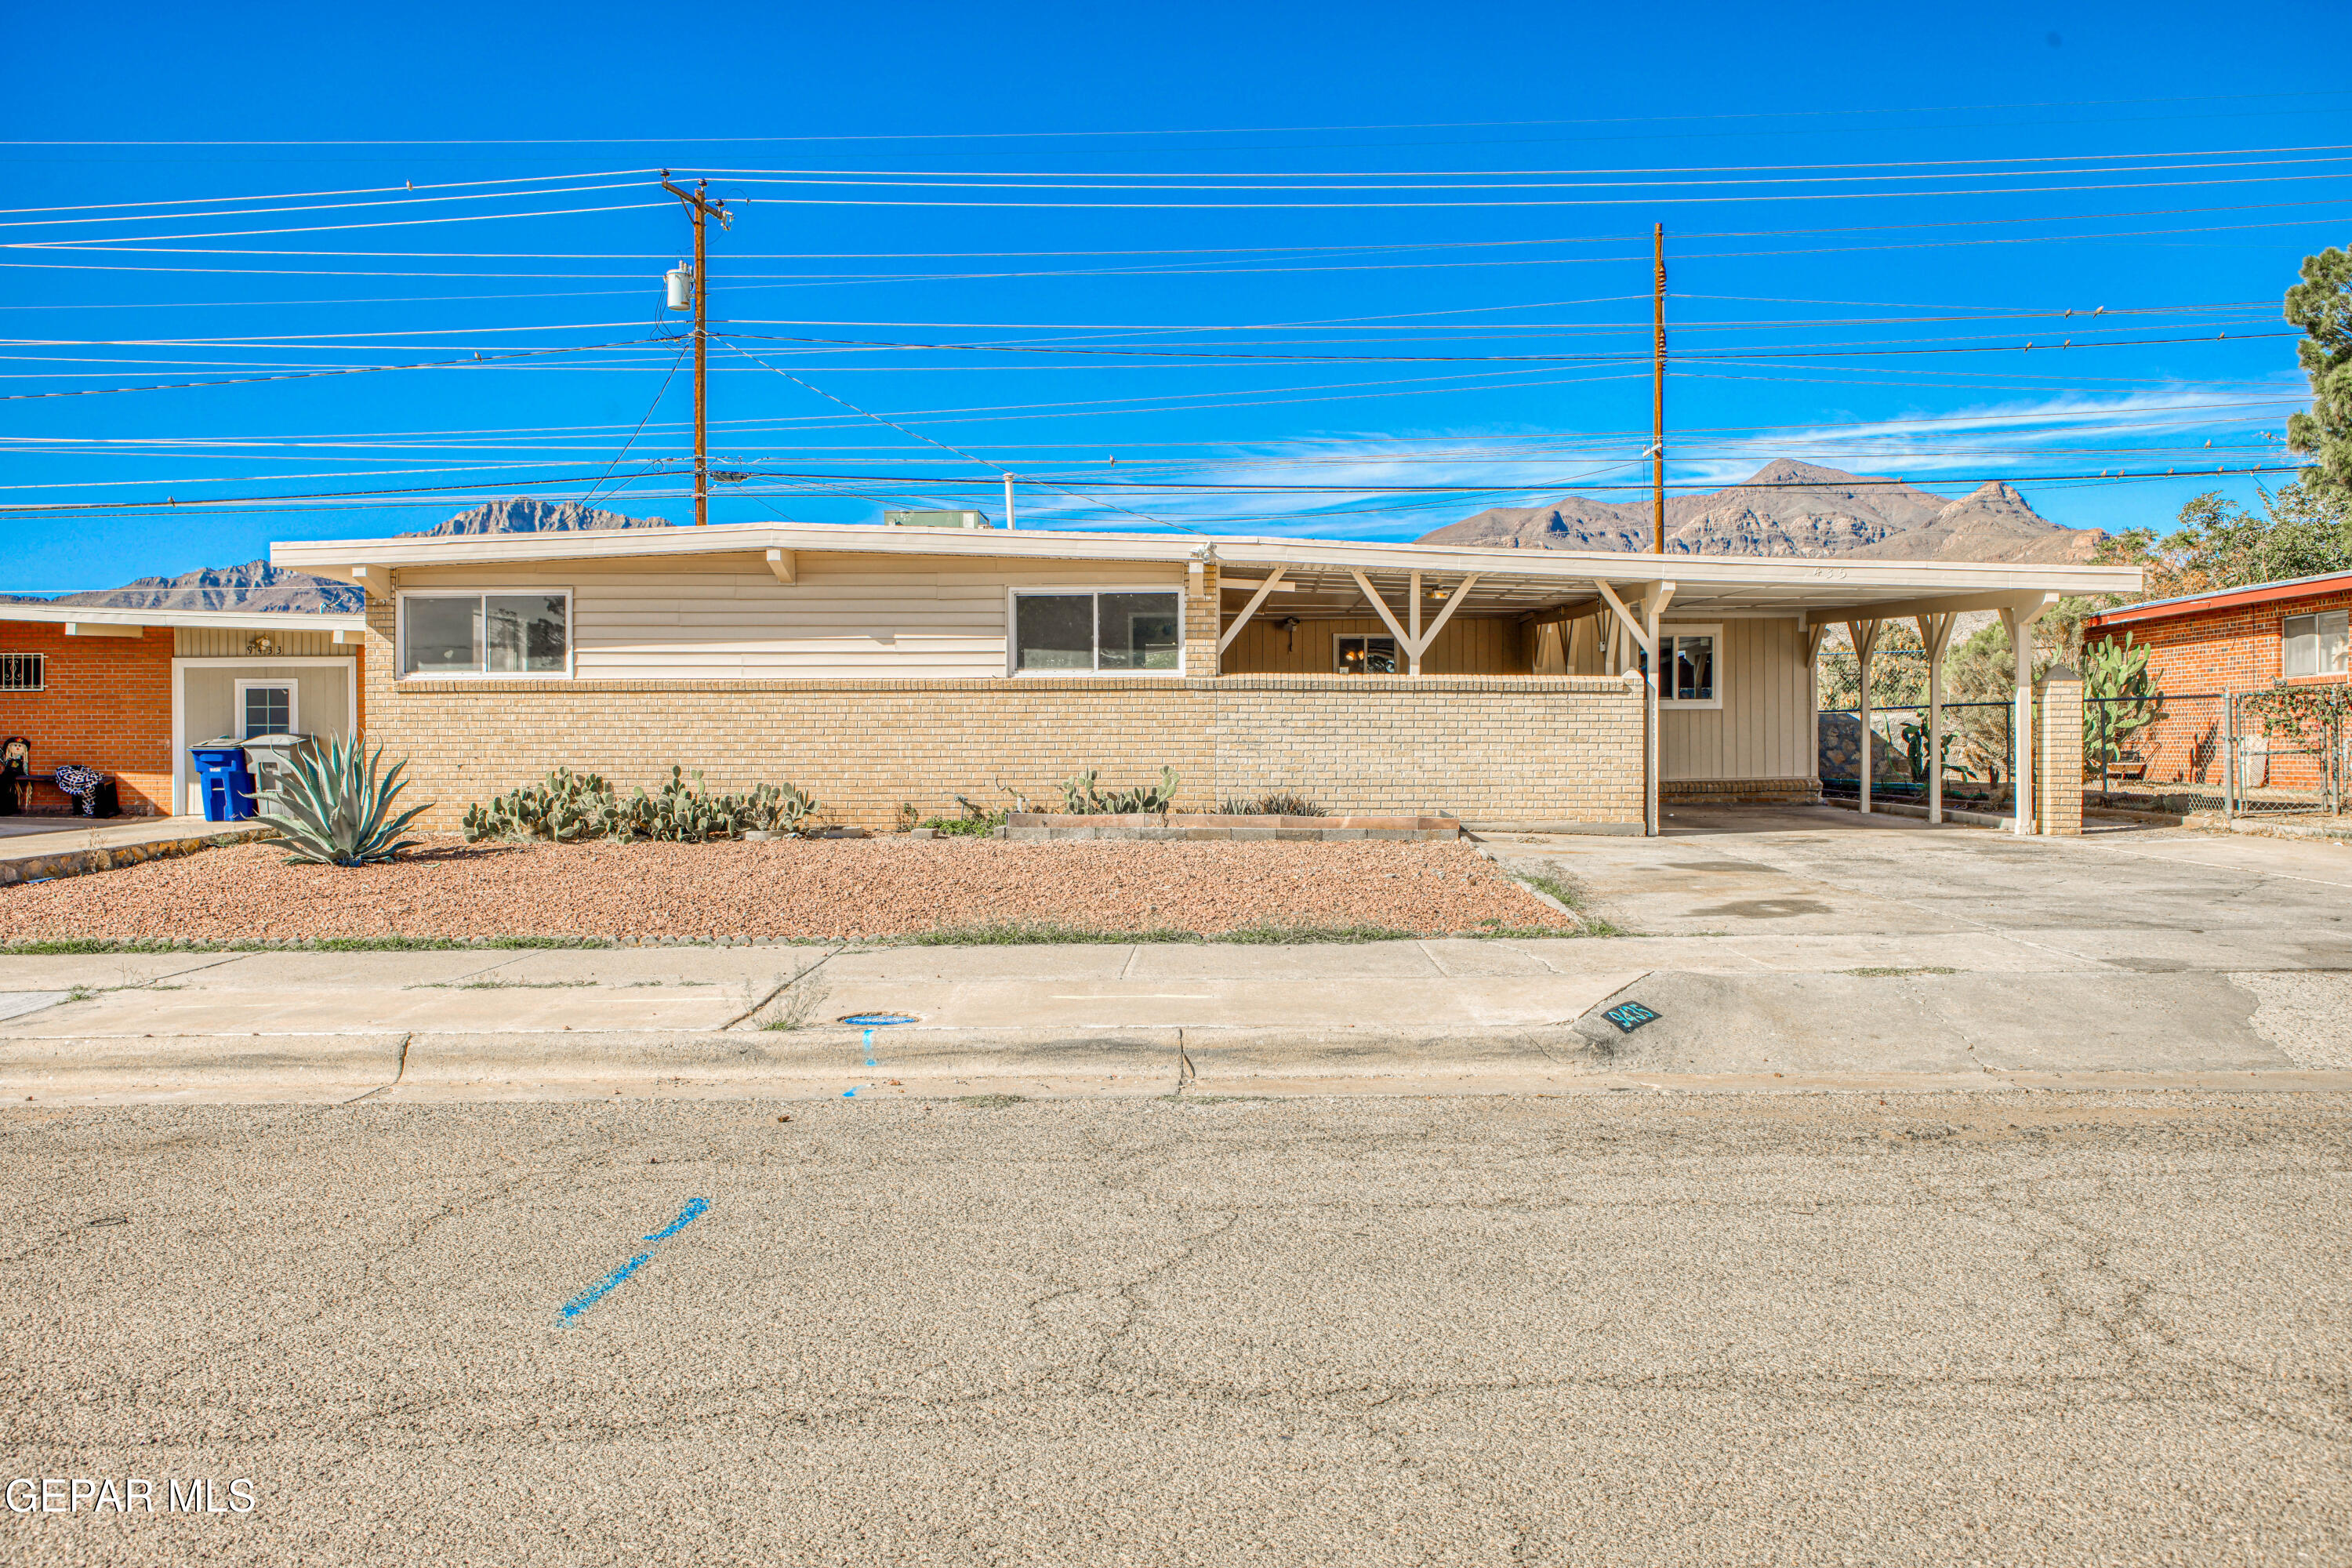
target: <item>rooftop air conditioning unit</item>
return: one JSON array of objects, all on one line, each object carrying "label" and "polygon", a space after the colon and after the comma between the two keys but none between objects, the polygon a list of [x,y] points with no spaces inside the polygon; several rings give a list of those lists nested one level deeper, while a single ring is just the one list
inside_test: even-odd
[{"label": "rooftop air conditioning unit", "polygon": [[975,529],[992,527],[986,514],[977,510],[886,510],[885,521],[888,527],[907,527]]}]

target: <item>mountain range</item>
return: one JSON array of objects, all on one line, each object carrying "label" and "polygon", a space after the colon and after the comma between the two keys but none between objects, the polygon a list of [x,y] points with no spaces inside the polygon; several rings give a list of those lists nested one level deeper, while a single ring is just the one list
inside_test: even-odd
[{"label": "mountain range", "polygon": [[[1952,500],[1895,479],[1867,478],[1781,458],[1768,464],[1748,480],[1712,493],[1670,496],[1666,502],[1666,552],[1822,558],[2054,563],[2088,561],[2107,535],[2103,531],[2066,529],[2039,516],[2014,488],[1996,480]],[[1472,547],[1645,552],[1651,548],[1654,522],[1650,499],[1611,502],[1570,494],[1535,508],[1496,508],[1427,533],[1417,542]]]},{"label": "mountain range", "polygon": [[[2103,531],[2065,529],[2039,516],[2013,487],[1995,481],[1951,500],[1899,480],[1867,478],[1782,458],[1743,482],[1709,494],[1671,496],[1666,503],[1668,552],[1790,557],[2053,563],[2088,561],[2107,535]],[[259,559],[242,565],[140,579],[119,589],[79,594],[39,602],[142,609],[244,609],[268,612],[353,611],[363,607],[360,590],[351,584],[276,567]],[[1427,533],[1418,542],[1476,547],[1646,552],[1653,533],[1650,500],[1612,501],[1570,495],[1530,509],[1495,508]],[[478,506],[408,537],[443,537],[505,532],[591,531],[673,526],[662,517],[636,518],[584,505],[519,498]]]},{"label": "mountain range", "polygon": [[[239,565],[139,579],[120,588],[36,600],[21,595],[0,596],[15,601],[135,609],[201,610],[231,608],[264,612],[355,612],[365,607],[362,591],[352,584],[274,566],[264,559]],[[432,528],[400,537],[442,537],[507,532],[583,531],[672,526],[659,517],[639,519],[569,501],[552,503],[520,498],[485,504],[458,514]]]}]

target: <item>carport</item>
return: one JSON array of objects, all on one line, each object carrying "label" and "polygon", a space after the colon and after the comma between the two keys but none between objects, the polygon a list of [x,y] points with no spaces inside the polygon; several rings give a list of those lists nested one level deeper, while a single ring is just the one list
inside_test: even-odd
[{"label": "carport", "polygon": [[[1450,626],[1503,621],[1512,632],[1486,657],[1514,661],[1513,673],[1641,679],[1645,690],[1645,832],[1660,832],[1662,801],[1784,804],[1820,798],[1816,668],[1825,631],[1844,625],[1863,667],[1863,730],[1869,729],[1868,676],[1887,626],[1910,621],[1930,658],[1929,756],[1940,757],[1945,721],[1941,662],[1961,614],[1996,612],[2017,649],[2012,689],[2017,735],[2035,733],[2030,628],[2061,595],[2137,593],[2138,568],[2037,563],[1834,563],[1791,559],[1454,549],[1219,540],[1213,549],[1225,608],[1218,646],[1220,675],[1279,668],[1250,629],[1269,618],[1292,631],[1318,620],[1384,633],[1400,675],[1418,678]],[[2037,791],[2035,746],[2017,748],[2013,832],[2076,831],[2080,816],[2061,799],[2079,774],[2080,727],[2064,723],[2068,676],[2049,697],[2041,765],[2049,787]],[[1930,768],[1927,808],[1931,824],[1944,821],[1941,768]],[[1873,813],[1868,767],[1863,769],[1859,811]],[[1444,673],[1469,673],[1459,653]]]}]

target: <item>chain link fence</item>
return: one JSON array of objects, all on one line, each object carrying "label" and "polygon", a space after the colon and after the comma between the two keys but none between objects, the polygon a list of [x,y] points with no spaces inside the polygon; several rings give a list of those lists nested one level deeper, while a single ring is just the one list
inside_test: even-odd
[{"label": "chain link fence", "polygon": [[[2006,813],[2012,800],[2015,747],[2013,707],[2005,701],[1943,703],[1942,766],[1944,804],[1953,808]],[[1929,710],[1920,705],[1874,706],[1870,714],[1871,790],[1874,801],[1926,801],[1930,775]],[[1861,716],[1855,709],[1821,710],[1819,764],[1823,795],[1833,798],[1858,799],[1862,766]]]},{"label": "chain link fence", "polygon": [[[2295,734],[2256,711],[2246,692],[2165,693],[2157,698],[2086,698],[2084,701],[2084,792],[2086,806],[2174,815],[2342,817],[2352,802],[2352,734]],[[2012,806],[2015,758],[2014,708],[2005,701],[1944,704],[1943,795],[1948,806],[2006,815]],[[1874,707],[1869,716],[1872,794],[1874,800],[1925,801],[1929,775],[1928,712],[1924,704]],[[1819,770],[1825,796],[1857,799],[1862,769],[1861,716],[1853,708],[1821,710]]]}]

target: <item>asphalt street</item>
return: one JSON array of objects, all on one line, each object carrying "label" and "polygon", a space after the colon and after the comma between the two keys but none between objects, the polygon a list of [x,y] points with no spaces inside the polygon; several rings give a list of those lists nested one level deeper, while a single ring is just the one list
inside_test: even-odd
[{"label": "asphalt street", "polygon": [[[2345,1096],[2005,1092],[1937,1096],[1593,1093],[1572,1098],[831,1101],[81,1108],[24,1106],[0,1114],[0,1387],[7,1479],[53,1480],[74,1510],[0,1514],[0,1559],[13,1563],[1861,1563],[1952,1562],[2338,1563],[2352,1560],[2352,1252]],[[158,1508],[93,1511],[132,1478],[151,1481]],[[197,1480],[214,1511],[171,1511],[166,1485]]]}]

